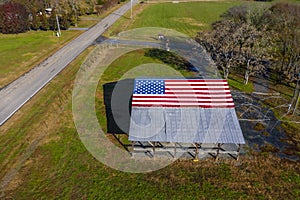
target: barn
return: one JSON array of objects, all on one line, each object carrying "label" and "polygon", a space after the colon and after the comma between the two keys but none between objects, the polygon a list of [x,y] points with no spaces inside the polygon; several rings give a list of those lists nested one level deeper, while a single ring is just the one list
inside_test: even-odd
[{"label": "barn", "polygon": [[[153,158],[158,152],[165,151],[171,152],[173,157],[176,158],[180,152],[186,152],[193,155],[196,161],[199,157],[199,155],[206,152],[213,156],[217,159],[221,153],[226,153],[237,159],[239,155],[241,145],[246,143],[244,139],[235,110],[234,102],[227,81],[223,79],[194,79],[143,78],[134,80],[133,92],[131,104],[131,113],[129,131],[129,139],[132,143],[132,153],[133,157],[140,152],[150,152]],[[227,144],[233,144],[237,148],[233,151],[226,151],[222,146]],[[214,146],[209,150],[202,148],[207,144],[211,144]]]}]

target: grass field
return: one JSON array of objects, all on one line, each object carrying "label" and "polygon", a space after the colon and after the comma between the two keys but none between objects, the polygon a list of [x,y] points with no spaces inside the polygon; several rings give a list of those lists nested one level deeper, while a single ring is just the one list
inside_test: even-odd
[{"label": "grass field", "polygon": [[173,29],[186,34],[190,36],[195,36],[198,31],[207,30],[210,26],[211,23],[219,19],[219,16],[232,6],[240,4],[241,3],[237,1],[233,2],[219,2],[200,2],[180,3],[176,4],[172,3],[168,3],[151,5],[141,13],[136,16],[134,24],[129,28],[144,27],[163,27]]},{"label": "grass field", "polygon": [[8,35],[0,34],[0,88],[4,86],[23,74],[29,70],[35,65],[53,53],[58,49],[64,45],[69,41],[79,35],[81,33],[78,31],[62,31],[62,36],[57,38],[52,31],[30,31],[30,32],[18,34],[12,34]]},{"label": "grass field", "polygon": [[[79,138],[73,121],[72,110],[72,91],[76,74],[81,64],[92,49],[91,47],[77,59],[22,108],[4,125],[0,127],[0,200],[4,197],[8,199],[186,199],[299,199],[300,172],[299,163],[289,161],[275,157],[267,153],[260,154],[253,152],[237,161],[227,159],[216,162],[212,159],[202,160],[198,162],[193,162],[189,160],[178,161],[163,169],[145,174],[129,174],[114,170],[100,163],[86,150]],[[121,57],[111,64],[104,74],[100,82],[97,95],[97,109],[101,124],[105,126],[104,110],[101,100],[101,84],[119,79],[123,74],[137,65],[150,62],[160,62],[148,57],[144,57],[144,50],[139,50]]]},{"label": "grass field", "polygon": [[173,29],[186,34],[192,37],[194,37],[198,31],[206,30],[210,28],[210,24],[215,21],[219,19],[221,14],[225,12],[229,8],[242,2],[236,1],[229,2],[227,1],[222,1],[218,2],[198,2],[180,3],[176,4],[172,3],[150,4],[140,4],[136,6],[133,13],[135,18],[131,22],[129,18],[130,16],[128,12],[125,18],[120,19],[110,32],[110,36],[124,30],[128,29],[144,27],[161,27]]},{"label": "grass field", "polygon": [[[143,174],[129,174],[111,169],[94,159],[85,148],[79,139],[72,117],[72,90],[76,73],[87,52],[85,52],[37,95],[10,120],[4,126],[0,127],[0,159],[1,167],[0,174],[2,186],[4,178],[11,181],[5,187],[5,194],[7,198],[20,199],[59,199],[63,198],[74,199],[203,199],[213,199],[217,198],[236,199],[281,198],[283,194],[286,198],[295,199],[299,193],[297,186],[300,182],[298,171],[300,167],[295,163],[279,159],[267,154],[255,155],[243,158],[238,162],[231,160],[221,160],[217,162],[211,159],[201,161],[196,163],[188,160],[177,162],[159,171]],[[150,62],[157,62],[149,57],[143,57],[144,52],[140,50],[119,58],[105,72],[101,81],[105,82],[115,80],[135,65]],[[139,61],[133,61],[138,55]]]}]

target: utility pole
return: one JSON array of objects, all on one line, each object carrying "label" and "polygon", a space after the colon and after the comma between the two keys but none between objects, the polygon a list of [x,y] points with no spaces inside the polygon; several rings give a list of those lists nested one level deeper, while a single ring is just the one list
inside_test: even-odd
[{"label": "utility pole", "polygon": [[60,37],[61,35],[60,26],[58,18],[58,15],[56,13],[56,18],[58,30],[58,35],[56,36]]},{"label": "utility pole", "polygon": [[130,19],[132,19],[132,0],[130,0],[131,4],[130,3],[131,8],[131,12]]}]

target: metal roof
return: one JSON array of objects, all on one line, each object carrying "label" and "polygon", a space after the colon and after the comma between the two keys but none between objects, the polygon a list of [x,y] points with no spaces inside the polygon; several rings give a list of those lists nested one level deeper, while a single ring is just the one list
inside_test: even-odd
[{"label": "metal roof", "polygon": [[[194,86],[191,86],[190,81],[185,79],[181,81],[179,85],[175,85],[176,91],[174,91],[176,102],[169,96],[165,97],[164,95],[169,95],[165,85],[170,79],[146,79],[142,80],[138,79],[135,83],[132,106],[129,134],[129,141],[152,141],[167,142],[190,143],[224,143],[245,144],[244,139],[235,111],[233,102],[228,85],[226,80],[218,79],[212,79],[208,80],[200,79],[191,79]],[[181,87],[185,84],[189,85],[184,88]],[[184,98],[181,96],[184,90]],[[191,90],[187,92],[187,87]],[[140,99],[142,95],[145,99]],[[139,98],[135,101],[136,96]]]}]

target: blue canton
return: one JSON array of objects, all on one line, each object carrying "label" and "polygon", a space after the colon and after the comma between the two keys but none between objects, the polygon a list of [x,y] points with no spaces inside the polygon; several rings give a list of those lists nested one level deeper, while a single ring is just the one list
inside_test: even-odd
[{"label": "blue canton", "polygon": [[135,94],[164,94],[165,91],[164,80],[150,80],[144,79],[146,80],[135,80],[134,93]]}]

